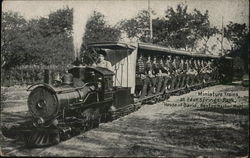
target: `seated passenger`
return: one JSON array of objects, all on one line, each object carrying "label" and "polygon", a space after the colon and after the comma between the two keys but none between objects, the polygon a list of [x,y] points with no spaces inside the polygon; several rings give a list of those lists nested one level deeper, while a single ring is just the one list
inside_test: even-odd
[{"label": "seated passenger", "polygon": [[144,79],[147,77],[144,75],[145,71],[145,66],[142,55],[140,55],[138,61],[137,59],[136,70],[136,85],[135,92],[136,96],[140,96],[142,92],[143,87],[148,85],[144,85]]},{"label": "seated passenger", "polygon": [[149,55],[148,58],[146,62],[146,66],[145,70],[146,68],[146,73],[148,77],[153,77],[153,67],[151,62],[151,58]]}]

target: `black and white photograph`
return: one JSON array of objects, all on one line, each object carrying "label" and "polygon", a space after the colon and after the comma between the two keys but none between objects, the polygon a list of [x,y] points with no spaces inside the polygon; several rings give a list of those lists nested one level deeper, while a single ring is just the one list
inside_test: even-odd
[{"label": "black and white photograph", "polygon": [[249,158],[249,15],[249,0],[243,0],[3,0],[1,15],[1,89],[0,124],[0,156],[13,157],[21,156],[30,157],[166,157],[224,158]]}]

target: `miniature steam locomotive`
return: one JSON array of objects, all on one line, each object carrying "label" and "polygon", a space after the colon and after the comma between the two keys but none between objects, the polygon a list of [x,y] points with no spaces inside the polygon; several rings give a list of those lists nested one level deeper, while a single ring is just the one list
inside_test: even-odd
[{"label": "miniature steam locomotive", "polygon": [[[15,131],[20,131],[28,147],[41,147],[56,144],[82,132],[96,127],[102,122],[110,121],[117,118],[125,115],[140,108],[144,103],[166,100],[169,96],[212,85],[225,81],[230,81],[230,71],[224,70],[230,70],[232,63],[230,58],[191,53],[178,50],[171,50],[167,48],[144,43],[132,44],[112,42],[105,43],[95,43],[88,45],[89,48],[97,50],[105,50],[107,53],[107,58],[112,64],[114,71],[102,67],[82,66],[76,66],[70,69],[64,75],[63,82],[54,81],[50,83],[42,83],[33,85],[27,89],[31,91],[28,100],[28,108],[31,115],[31,119],[23,124],[4,131],[3,134],[8,136]],[[209,64],[209,60],[218,62],[213,70]],[[200,69],[196,74],[188,73],[190,69],[196,69]],[[193,60],[202,61],[194,64]],[[206,71],[201,68],[207,68]],[[179,64],[176,60],[180,60]]]}]

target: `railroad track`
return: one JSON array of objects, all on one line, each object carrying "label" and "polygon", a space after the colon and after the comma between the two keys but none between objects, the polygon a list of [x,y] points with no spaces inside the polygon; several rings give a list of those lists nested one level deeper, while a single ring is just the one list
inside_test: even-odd
[{"label": "railroad track", "polygon": [[[1,115],[1,126],[3,124],[13,125],[24,122],[24,120],[26,120],[30,117],[27,111],[25,111],[21,112],[10,113],[2,112]],[[17,156],[17,154],[23,155],[30,155],[29,151],[26,150],[24,146],[24,142],[22,145],[21,142],[15,142],[12,140],[8,140],[6,146],[2,146],[2,151],[4,154],[5,155],[9,155],[9,156],[13,155]],[[139,109],[142,105],[140,100],[137,100],[135,104],[132,104],[125,109],[125,110],[115,113],[116,114],[117,114],[115,118],[116,119],[128,114]],[[41,148],[39,149],[35,149],[35,154],[38,154],[47,148],[43,149]],[[11,145],[12,146],[11,148],[7,145]],[[150,99],[151,97],[147,98]]]}]

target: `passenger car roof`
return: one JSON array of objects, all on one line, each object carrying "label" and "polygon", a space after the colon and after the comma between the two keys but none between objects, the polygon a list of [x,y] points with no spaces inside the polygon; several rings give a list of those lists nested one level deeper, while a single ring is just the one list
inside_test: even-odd
[{"label": "passenger car roof", "polygon": [[88,44],[88,47],[100,48],[109,49],[134,49],[137,47],[132,44],[119,42],[101,42],[99,43],[92,43]]},{"label": "passenger car roof", "polygon": [[[98,48],[111,49],[132,49],[130,50],[136,49],[137,46],[140,52],[141,51],[147,51],[150,55],[150,53],[155,54],[159,53],[164,54],[166,53],[168,55],[182,55],[191,57],[208,58],[213,58],[218,59],[222,57],[218,56],[212,55],[198,53],[196,52],[187,51],[174,49],[166,47],[153,44],[149,43],[133,43],[117,42],[112,41],[108,42],[100,42],[92,43],[88,44],[88,47]],[[224,58],[228,59],[228,57],[226,57]]]},{"label": "passenger car roof", "polygon": [[192,53],[185,51],[180,50],[176,50],[161,46],[151,44],[145,43],[139,43],[138,46],[139,49],[144,50],[154,51],[158,52],[167,53],[170,55],[174,54],[177,55],[182,55],[191,56],[192,54]]}]

